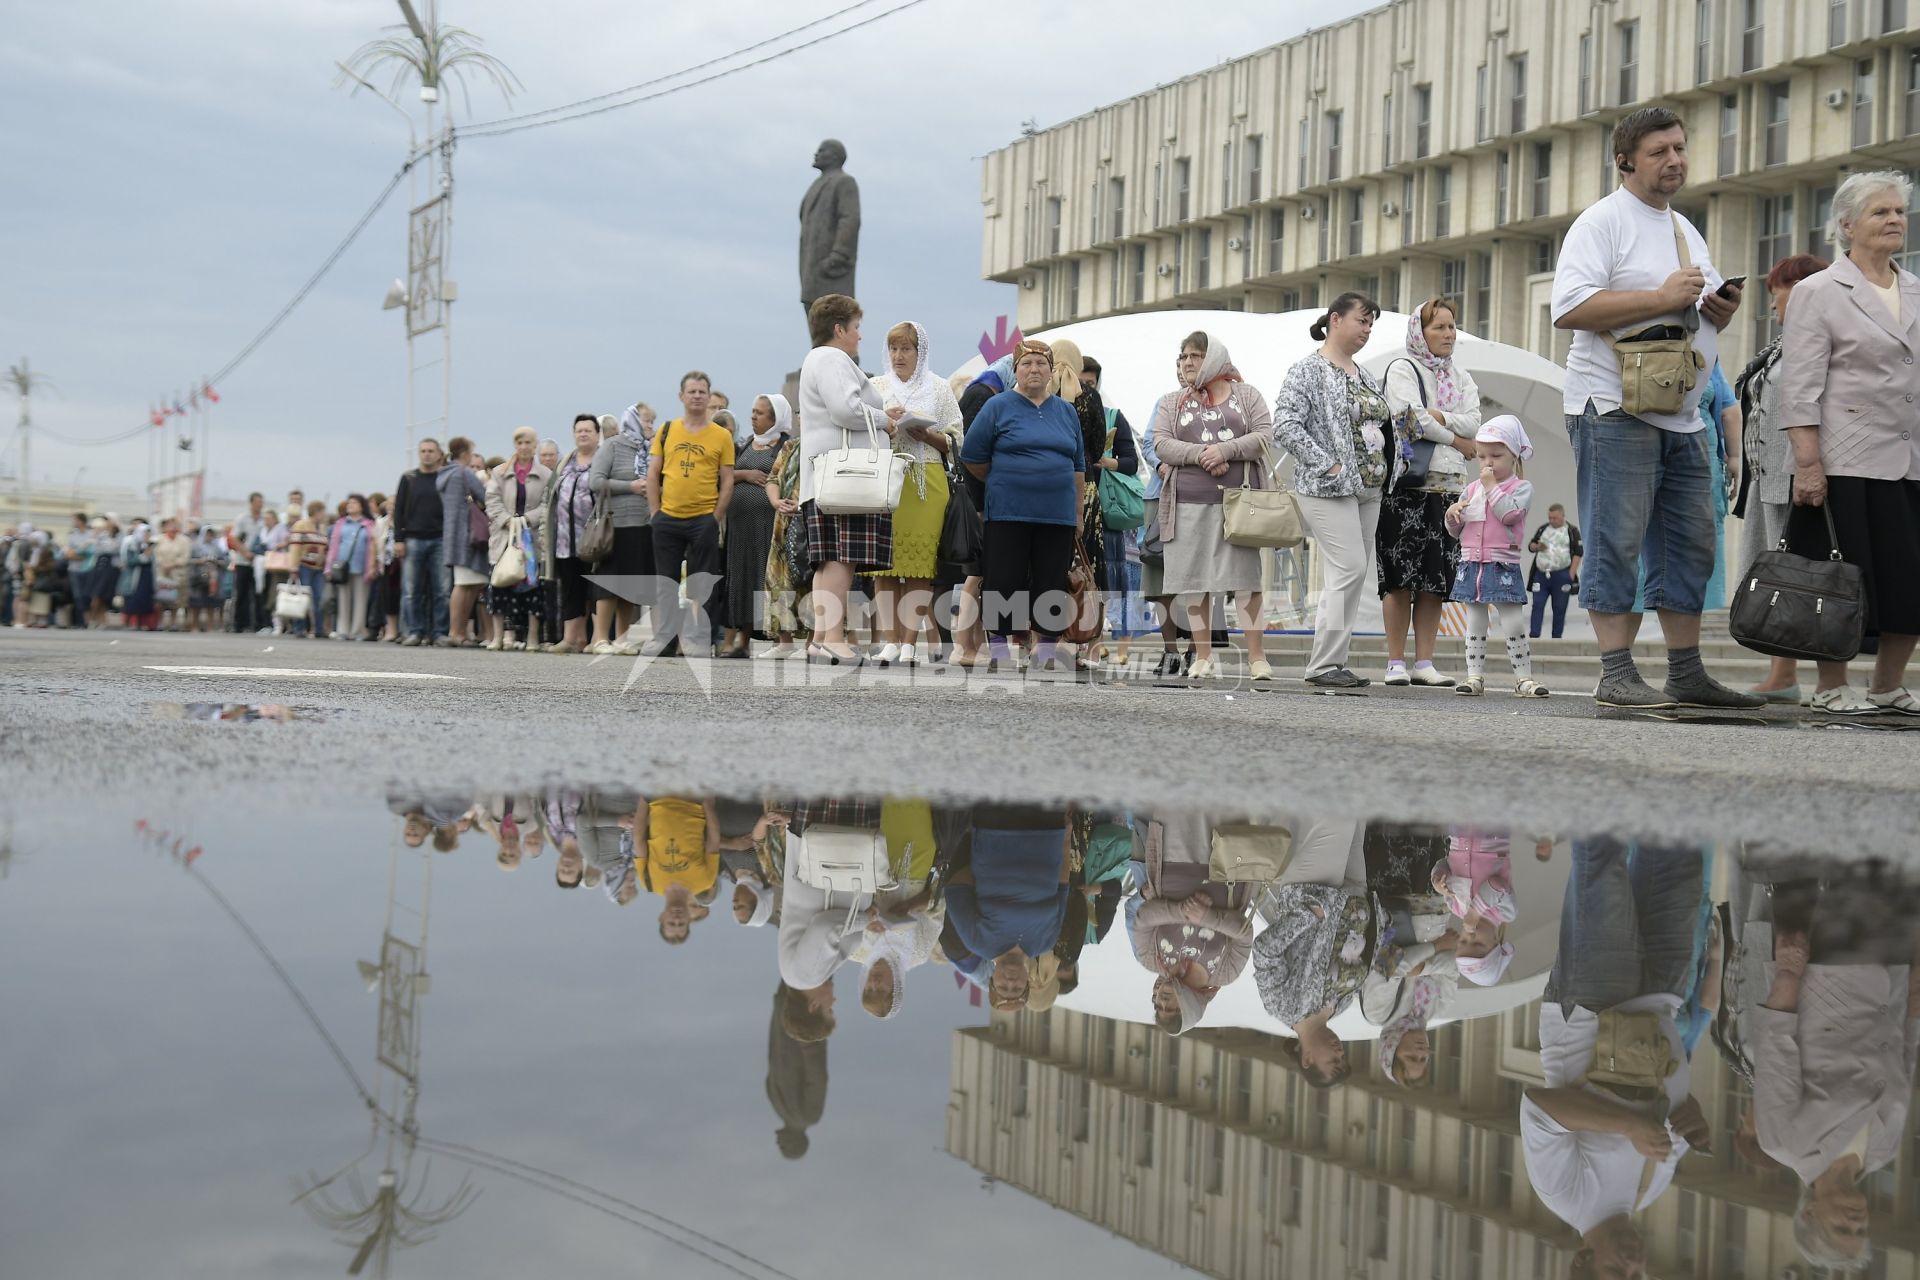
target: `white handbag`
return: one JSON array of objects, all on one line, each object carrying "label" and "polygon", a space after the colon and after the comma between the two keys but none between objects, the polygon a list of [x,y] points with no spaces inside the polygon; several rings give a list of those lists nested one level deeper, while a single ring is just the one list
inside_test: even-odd
[{"label": "white handbag", "polygon": [[845,441],[841,447],[815,456],[812,460],[814,504],[823,515],[890,513],[898,507],[909,459],[892,451],[891,442],[876,429],[871,408],[863,405],[868,437],[867,447],[854,447],[851,430],[843,430]]},{"label": "white handbag", "polygon": [[312,616],[312,599],[310,589],[304,585],[288,583],[280,585],[274,599],[273,614],[276,619],[291,621],[304,621]]},{"label": "white handbag", "polygon": [[787,842],[787,857],[795,879],[826,894],[824,906],[830,906],[835,893],[846,893],[849,898],[848,929],[863,899],[871,899],[874,894],[899,887],[892,872],[886,835],[877,830],[810,823],[803,834],[790,833]]},{"label": "white handbag", "polygon": [[507,546],[498,563],[494,566],[491,577],[491,586],[500,589],[512,589],[523,585],[526,577],[526,564],[525,555],[521,547],[521,534],[525,526],[525,517],[515,516],[510,519]]}]

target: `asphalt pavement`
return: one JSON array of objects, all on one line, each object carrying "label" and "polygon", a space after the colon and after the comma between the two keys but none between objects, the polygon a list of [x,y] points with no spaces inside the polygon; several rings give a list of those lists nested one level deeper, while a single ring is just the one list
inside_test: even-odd
[{"label": "asphalt pavement", "polygon": [[[598,659],[249,636],[1,630],[0,639],[0,805],[139,786],[183,787],[210,803],[242,798],[300,809],[337,800],[360,801],[390,785],[482,789],[558,780],[710,792],[893,793],[1274,813],[1309,812],[1443,822],[1507,822],[1562,834],[1603,829],[1683,840],[1756,840],[1819,852],[1910,855],[1920,848],[1920,724],[1824,726],[1799,709],[1675,719],[1599,711],[1585,695],[1520,702],[1496,688],[1481,700],[1442,691],[1373,688],[1360,695],[1322,695],[1291,679],[1259,692],[1231,680],[1199,688],[1159,688],[1149,679],[1056,684],[980,673],[841,671],[789,662]],[[183,703],[289,704],[304,713],[289,722],[211,723],[182,718]]]}]

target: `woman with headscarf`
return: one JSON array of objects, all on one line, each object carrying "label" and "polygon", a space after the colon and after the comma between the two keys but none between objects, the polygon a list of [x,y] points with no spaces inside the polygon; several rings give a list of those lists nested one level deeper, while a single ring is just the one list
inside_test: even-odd
[{"label": "woman with headscarf", "polygon": [[1193,641],[1193,658],[1186,675],[1197,680],[1214,674],[1211,646],[1213,597],[1232,593],[1240,606],[1251,680],[1270,681],[1273,671],[1264,658],[1260,549],[1227,543],[1224,525],[1224,491],[1247,483],[1260,489],[1272,484],[1268,463],[1273,432],[1272,414],[1260,393],[1244,381],[1219,337],[1197,330],[1182,342],[1179,367],[1184,389],[1163,397],[1157,406],[1152,430],[1155,451],[1167,473],[1158,508],[1160,536],[1165,548],[1162,591],[1180,600]]},{"label": "woman with headscarf", "polygon": [[1215,823],[1202,813],[1187,813],[1145,823],[1146,878],[1140,895],[1127,901],[1128,927],[1136,960],[1156,977],[1151,994],[1156,1024],[1166,1033],[1177,1036],[1198,1025],[1212,999],[1243,972],[1252,954],[1253,930],[1247,907],[1251,886],[1211,880],[1210,847]]},{"label": "woman with headscarf", "polygon": [[579,654],[587,648],[588,587],[586,575],[594,566],[574,553],[592,515],[594,501],[591,486],[591,469],[602,443],[597,417],[577,414],[573,427],[575,451],[564,460],[547,491],[547,517],[548,539],[542,567],[543,577],[554,583],[562,632],[560,639],[546,648],[550,654]]},{"label": "woman with headscarf", "polygon": [[[643,413],[644,405],[636,404],[626,409],[619,419],[617,433],[604,439],[589,468],[589,482],[595,504],[609,503],[615,539],[609,557],[598,564],[597,572],[638,580],[654,577],[654,550],[646,483],[652,437],[650,413]],[[639,617],[639,604],[608,594],[594,601],[594,639],[607,645],[606,652],[632,656],[640,647],[629,631]],[[641,599],[651,598],[651,591],[632,592]]]},{"label": "woman with headscarf", "polygon": [[794,642],[795,635],[810,633],[810,614],[802,616],[797,604],[811,575],[806,526],[799,504],[801,447],[792,430],[792,408],[784,394],[770,394],[765,397],[786,435],[769,465],[765,491],[773,516],[763,580],[768,628],[775,633],[776,643],[758,656],[771,660],[786,660],[802,650]]},{"label": "woman with headscarf", "polygon": [[1032,632],[1041,638],[1035,662],[1050,673],[1059,671],[1055,647],[1068,621],[1069,580],[1084,502],[1085,448],[1080,421],[1072,406],[1053,392],[1055,365],[1050,344],[1027,338],[1016,355],[1014,389],[991,399],[967,430],[962,456],[969,473],[984,481],[986,627],[991,638],[988,671],[1013,667],[1012,638]]},{"label": "woman with headscarf", "polygon": [[191,630],[198,632],[213,632],[221,629],[219,616],[222,605],[222,577],[228,551],[218,528],[212,525],[201,525],[191,546],[188,574],[188,605]]},{"label": "woman with headscarf", "polygon": [[1427,974],[1400,979],[1383,979],[1377,974],[1370,977],[1361,1000],[1368,1019],[1383,1028],[1377,1047],[1377,1065],[1383,1077],[1408,1090],[1426,1090],[1432,1087],[1430,1025],[1449,1011],[1457,991],[1457,977]]},{"label": "woman with headscarf", "polygon": [[761,620],[758,616],[777,511],[767,492],[777,454],[792,432],[792,411],[783,395],[760,395],[753,401],[749,418],[750,432],[736,454],[734,469],[735,484],[725,520],[725,577],[727,630],[718,657],[748,658],[751,639]]},{"label": "woman with headscarf", "polygon": [[150,528],[144,520],[136,520],[123,538],[119,549],[121,610],[124,626],[130,629],[157,630],[159,623],[155,587],[154,559]]},{"label": "woman with headscarf", "polygon": [[[1382,501],[1377,532],[1378,570],[1388,657],[1385,684],[1451,687],[1455,681],[1437,670],[1432,662],[1442,612],[1457,570],[1459,543],[1445,533],[1444,514],[1478,471],[1473,447],[1482,414],[1478,389],[1470,374],[1452,359],[1458,334],[1455,304],[1444,298],[1433,298],[1409,316],[1405,355],[1389,364],[1383,381],[1396,435],[1393,474]],[[1418,444],[1433,445],[1425,479],[1411,479],[1406,474]],[[1404,657],[1409,620],[1414,634],[1415,663],[1409,674]]]},{"label": "woman with headscarf", "polygon": [[938,552],[949,492],[945,461],[957,450],[963,429],[961,412],[947,382],[930,369],[927,332],[916,322],[904,321],[887,331],[889,370],[871,379],[888,410],[898,406],[906,411],[903,421],[920,420],[897,428],[894,450],[910,459],[899,505],[893,515],[893,564],[875,574],[876,636],[886,641],[875,657],[879,666],[919,664],[919,636],[932,628],[932,581],[938,570]]},{"label": "woman with headscarf", "polygon": [[490,523],[489,562],[497,568],[515,539],[514,520],[521,520],[532,537],[533,555],[527,567],[535,583],[529,587],[524,580],[508,586],[489,585],[488,609],[499,621],[499,630],[486,646],[491,649],[525,650],[534,636],[534,617],[545,594],[539,572],[546,541],[546,491],[553,473],[537,461],[538,434],[532,426],[520,426],[512,432],[513,456],[492,469],[488,477],[486,507]]}]

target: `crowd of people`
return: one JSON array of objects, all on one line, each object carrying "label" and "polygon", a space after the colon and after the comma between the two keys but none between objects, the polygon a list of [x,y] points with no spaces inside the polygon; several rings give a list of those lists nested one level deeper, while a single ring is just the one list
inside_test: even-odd
[{"label": "crowd of people", "polygon": [[[79,515],[63,538],[23,527],[6,554],[14,624],[101,623],[111,607],[129,627],[233,630],[568,654],[796,658],[837,667],[939,664],[1056,676],[1130,659],[1133,636],[1159,628],[1158,678],[1200,681],[1218,673],[1228,597],[1237,603],[1248,679],[1270,683],[1262,584],[1291,581],[1297,601],[1309,547],[1322,579],[1305,682],[1350,691],[1371,683],[1348,664],[1365,591],[1378,592],[1386,631],[1385,683],[1485,694],[1488,641],[1497,626],[1518,697],[1547,696],[1530,654],[1550,609],[1556,637],[1577,591],[1603,650],[1595,700],[1605,707],[1726,709],[1799,701],[1826,715],[1920,714],[1904,676],[1920,627],[1920,444],[1893,398],[1920,395],[1920,280],[1899,267],[1911,183],[1898,172],[1854,174],[1835,193],[1831,231],[1842,257],[1783,259],[1766,280],[1783,334],[1731,384],[1718,365],[1718,336],[1740,307],[1744,278],[1723,279],[1696,228],[1668,207],[1687,179],[1686,129],[1674,112],[1653,106],[1622,119],[1612,137],[1622,184],[1575,220],[1557,262],[1551,315],[1573,335],[1563,394],[1585,536],[1557,503],[1535,519],[1528,426],[1486,409],[1472,375],[1455,361],[1458,306],[1436,296],[1409,316],[1403,352],[1377,378],[1358,362],[1381,309],[1355,291],[1336,296],[1310,329],[1317,349],[1290,367],[1270,400],[1241,376],[1219,335],[1196,330],[1174,352],[1176,377],[1142,432],[1101,399],[1101,364],[1070,341],[1028,340],[974,379],[939,377],[924,327],[906,320],[885,331],[886,372],[863,372],[860,303],[839,293],[815,300],[796,406],[776,392],[757,396],[740,422],[703,371],[680,378],[680,414],[662,423],[648,404],[574,418],[566,445],[519,427],[509,455],[490,455],[467,437],[426,441],[392,492],[268,508],[260,493],[230,526],[197,528]],[[1811,558],[1834,554],[1864,571],[1870,680],[1854,689],[1845,661],[1820,661],[1811,693],[1786,658],[1752,691],[1722,685],[1701,663],[1701,616],[1762,552],[1784,541]],[[1466,607],[1465,675],[1442,673],[1433,657],[1446,603]],[[1667,646],[1664,688],[1642,679],[1632,648],[1647,611],[1658,615]],[[1720,534],[1731,499],[1749,531],[1732,575]],[[848,497],[864,466],[884,496]],[[869,646],[854,643],[863,600],[872,604]],[[1654,358],[1673,362],[1672,378],[1641,376]]]}]

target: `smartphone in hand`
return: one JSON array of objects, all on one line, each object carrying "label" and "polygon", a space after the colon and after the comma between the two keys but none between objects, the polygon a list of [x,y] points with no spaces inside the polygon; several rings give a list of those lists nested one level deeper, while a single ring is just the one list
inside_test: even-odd
[{"label": "smartphone in hand", "polygon": [[1747,281],[1748,276],[1742,275],[1725,280],[1715,292],[1719,298],[1732,301],[1732,290],[1743,289]]}]

